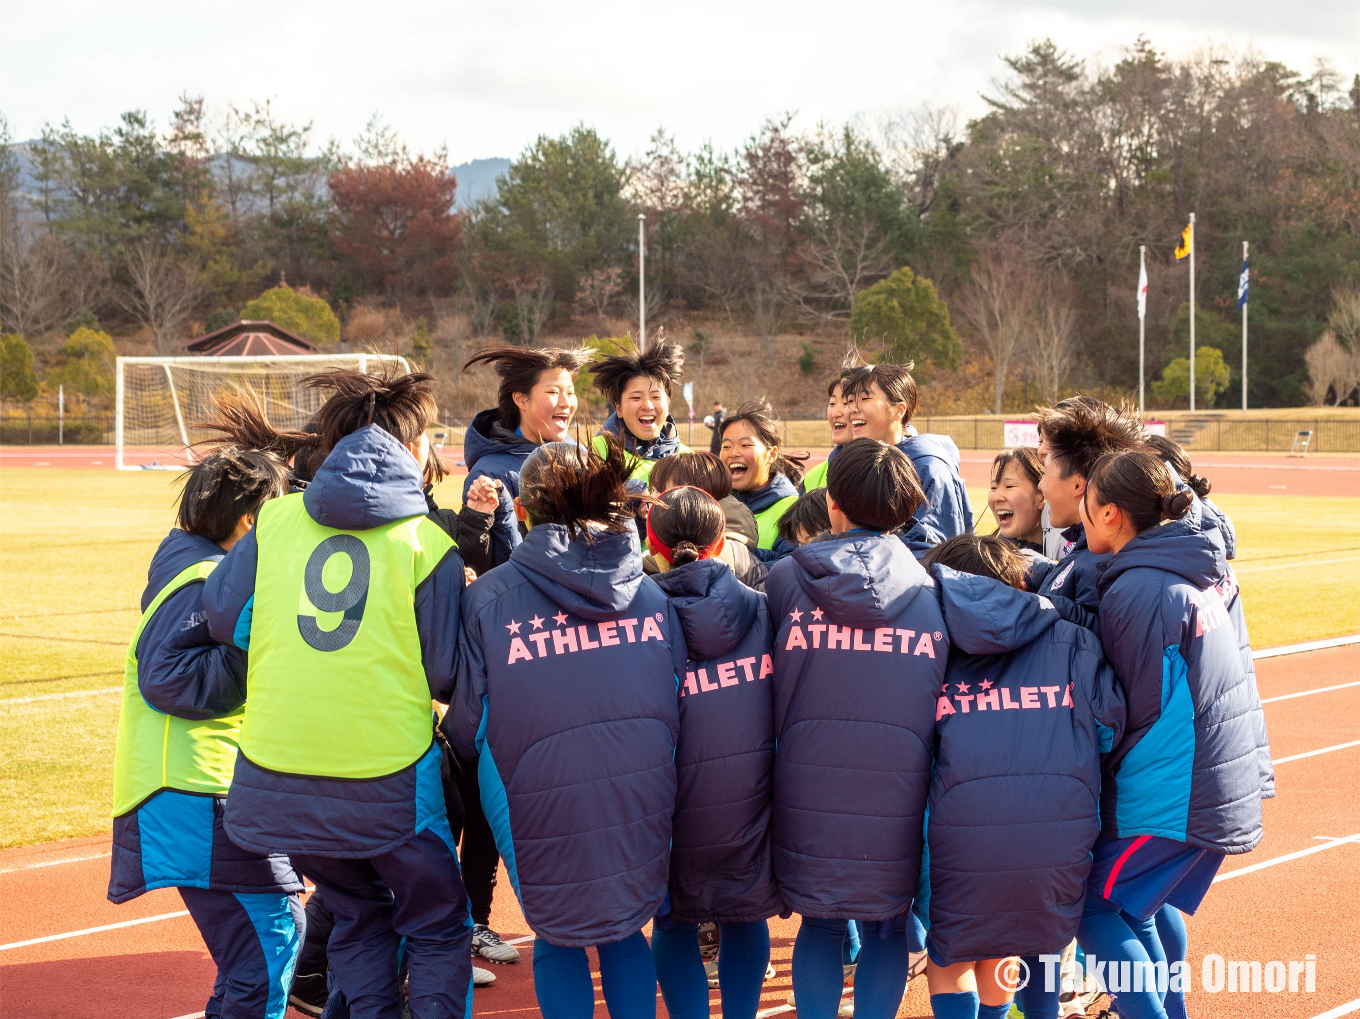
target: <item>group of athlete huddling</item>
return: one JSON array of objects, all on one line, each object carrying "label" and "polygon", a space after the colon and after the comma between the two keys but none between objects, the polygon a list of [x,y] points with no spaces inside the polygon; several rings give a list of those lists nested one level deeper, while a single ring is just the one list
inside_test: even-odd
[{"label": "group of athlete huddling", "polygon": [[[590,946],[613,1019],[654,1019],[658,988],[672,1019],[707,1018],[715,985],[725,1019],[754,1019],[771,969],[768,918],[800,914],[789,1001],[804,1019],[891,1019],[921,967],[936,1017],[998,1019],[1014,1004],[1030,1019],[1085,1010],[1053,977],[1055,957],[1097,956],[1120,1017],[1182,1016],[1186,927],[1225,857],[1254,848],[1274,779],[1233,559],[1234,530],[1177,444],[1146,434],[1136,413],[1079,395],[1038,411],[1040,447],[1003,450],[993,464],[989,505],[998,533],[978,536],[953,440],[915,431],[917,388],[908,365],[864,363],[853,349],[827,387],[831,457],[806,474],[763,401],[715,418],[712,452],[683,446],[669,408],[684,352],[665,343],[604,357],[582,349],[492,347],[468,361],[499,376],[498,401],[467,428],[462,508],[438,509],[430,492],[446,470],[427,435],[437,412],[429,374],[330,370],[304,380],[327,398],[304,431],[276,431],[247,389],[221,395],[209,424],[222,435],[188,467],[174,528],[155,552],[127,665],[117,748],[110,899],[120,903],[157,887],[177,887],[219,970],[207,1016],[278,1019],[290,1004],[326,1019],[471,1019],[474,986],[520,955],[489,926],[498,864],[503,861],[532,939],[533,984],[545,1019],[588,1019],[595,1007]],[[598,433],[578,421],[577,375],[585,367],[613,410]]]}]

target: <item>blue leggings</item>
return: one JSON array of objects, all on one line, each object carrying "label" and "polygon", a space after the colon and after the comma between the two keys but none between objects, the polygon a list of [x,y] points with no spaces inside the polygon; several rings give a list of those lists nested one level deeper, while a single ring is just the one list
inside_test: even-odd
[{"label": "blue leggings", "polygon": [[1127,990],[1113,991],[1115,986],[1123,986],[1126,975],[1121,963],[1131,963],[1130,970],[1149,963],[1166,962],[1166,956],[1158,933],[1155,915],[1143,921],[1121,911],[1112,903],[1090,893],[1078,931],[1078,941],[1085,953],[1096,958],[1098,964],[1106,964],[1103,971],[1115,1008],[1122,1019],[1168,1019],[1162,998],[1155,987],[1133,992],[1131,979]]},{"label": "blue leggings", "polygon": [[[1188,946],[1188,938],[1182,914],[1175,906],[1163,905],[1154,916],[1157,932],[1169,965],[1186,959]],[[1187,1015],[1183,989],[1173,989],[1170,984],[1164,999],[1164,1008],[1169,1019],[1187,1019]]]},{"label": "blue leggings", "polygon": [[[709,1015],[709,989],[700,951],[697,925],[681,924],[660,916],[654,922],[651,947],[662,995],[671,1019],[706,1019]],[[758,1009],[764,978],[770,955],[769,929],[766,921],[742,923],[719,922],[718,973],[724,1019],[753,1019]]]},{"label": "blue leggings", "polygon": [[[908,971],[907,914],[890,921],[860,921],[861,939],[854,988],[855,1019],[893,1019],[905,993]],[[834,1019],[839,1008],[843,983],[843,954],[849,921],[803,917],[795,943],[792,972],[794,991],[800,1019]]]},{"label": "blue leggings", "polygon": [[[656,971],[647,941],[640,930],[622,940],[596,946],[600,961],[602,990],[611,1019],[656,1019]],[[533,964],[535,993],[544,1019],[592,1019],[595,1003],[589,961],[584,948],[555,946],[540,938],[534,941]]]},{"label": "blue leggings", "polygon": [[1052,990],[1047,990],[1045,982],[1045,966],[1038,955],[1022,957],[1022,961],[1028,967],[1029,979],[1027,984],[1015,993],[1015,1002],[1023,1013],[1026,1019],[1058,1019],[1060,1007],[1061,979],[1060,967],[1054,967],[1055,972]]}]

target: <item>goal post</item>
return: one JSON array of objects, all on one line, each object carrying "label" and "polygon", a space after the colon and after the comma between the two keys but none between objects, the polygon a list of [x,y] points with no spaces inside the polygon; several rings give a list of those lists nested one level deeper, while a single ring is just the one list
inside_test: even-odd
[{"label": "goal post", "polygon": [[262,398],[269,421],[280,430],[300,430],[317,412],[327,396],[323,391],[301,388],[302,378],[333,367],[352,368],[364,372],[385,362],[396,362],[404,372],[411,369],[406,359],[397,355],[357,353],[316,355],[117,357],[115,369],[115,465],[117,469],[178,469],[194,460],[193,446],[217,434],[199,425],[211,416],[213,395],[227,388],[249,388]]}]

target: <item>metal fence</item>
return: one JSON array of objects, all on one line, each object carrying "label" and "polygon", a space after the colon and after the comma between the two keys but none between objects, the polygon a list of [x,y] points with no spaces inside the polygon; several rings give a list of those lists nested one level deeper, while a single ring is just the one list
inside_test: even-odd
[{"label": "metal fence", "polygon": [[24,415],[6,412],[0,419],[0,445],[56,445],[60,442],[70,445],[114,445],[114,423],[112,414],[97,414],[87,418],[84,414],[67,414],[62,424],[55,414],[35,414],[30,418]]},{"label": "metal fence", "polygon": [[[1309,453],[1360,453],[1360,419],[1242,417],[1147,415],[1149,420],[1164,420],[1167,434],[1189,451],[1210,452],[1228,451],[1290,453],[1299,431],[1312,431]],[[1004,432],[1007,420],[1024,420],[1020,415],[1009,419],[1003,416],[931,417],[921,416],[912,421],[920,432],[949,435],[962,450],[999,450],[1005,445]],[[824,420],[783,421],[785,444],[794,448],[825,448],[831,445],[831,431]]]}]

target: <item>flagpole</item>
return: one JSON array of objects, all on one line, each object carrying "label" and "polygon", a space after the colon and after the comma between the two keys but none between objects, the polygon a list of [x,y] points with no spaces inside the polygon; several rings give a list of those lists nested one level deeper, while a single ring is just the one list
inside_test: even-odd
[{"label": "flagpole", "polygon": [[638,348],[640,352],[646,352],[646,328],[645,323],[646,315],[645,276],[645,214],[639,212],[638,216],[639,240],[639,339]]},{"label": "flagpole", "polygon": [[1142,291],[1142,281],[1145,275],[1145,245],[1140,245],[1139,337],[1139,415],[1142,416],[1144,412],[1144,365],[1145,343],[1145,310],[1144,305],[1145,297]]},{"label": "flagpole", "polygon": [[1189,313],[1189,409],[1192,414],[1195,410],[1195,299],[1194,295],[1195,283],[1195,213],[1191,212],[1189,218],[1191,232],[1189,258]]},{"label": "flagpole", "polygon": [[[1242,301],[1242,411],[1248,411],[1248,326],[1247,315],[1249,299]],[[1244,272],[1249,272],[1246,268],[1248,257],[1248,241],[1243,241],[1243,260]]]}]

